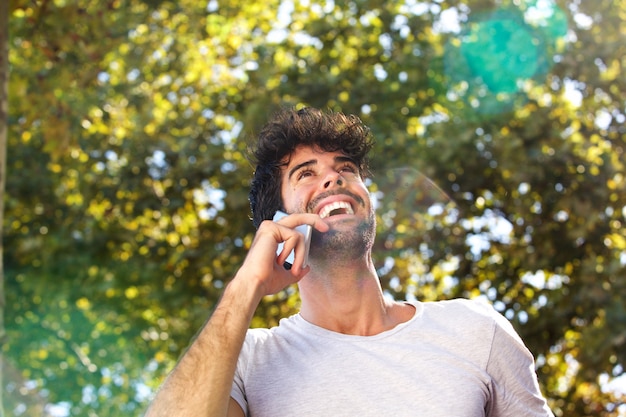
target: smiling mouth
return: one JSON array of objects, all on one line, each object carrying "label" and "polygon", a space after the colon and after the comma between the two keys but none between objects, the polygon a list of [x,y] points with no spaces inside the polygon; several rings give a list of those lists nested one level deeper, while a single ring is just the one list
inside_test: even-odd
[{"label": "smiling mouth", "polygon": [[319,214],[322,219],[336,215],[345,214],[355,214],[350,204],[346,202],[341,201],[339,202],[335,202],[327,205],[323,207]]}]

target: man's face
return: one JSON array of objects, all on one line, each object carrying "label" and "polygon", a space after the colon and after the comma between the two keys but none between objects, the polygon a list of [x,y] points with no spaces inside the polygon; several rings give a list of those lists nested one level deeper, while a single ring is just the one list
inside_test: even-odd
[{"label": "man's face", "polygon": [[358,164],[340,152],[325,152],[311,147],[299,147],[290,157],[287,165],[282,169],[281,194],[284,207],[288,213],[305,212],[319,214],[330,227],[329,232],[322,234],[313,234],[312,251],[317,247],[336,250],[349,248],[361,252],[372,246],[375,229],[375,218],[368,191],[360,175]]}]

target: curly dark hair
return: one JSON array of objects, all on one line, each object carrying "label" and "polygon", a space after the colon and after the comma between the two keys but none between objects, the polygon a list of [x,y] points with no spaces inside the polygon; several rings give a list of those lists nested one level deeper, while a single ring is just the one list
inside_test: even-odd
[{"label": "curly dark hair", "polygon": [[282,109],[266,124],[259,134],[257,143],[250,150],[250,158],[255,166],[249,197],[254,225],[257,229],[262,221],[272,218],[277,210],[284,209],[281,196],[281,168],[289,163],[289,158],[298,146],[309,146],[328,152],[340,151],[357,163],[362,177],[370,176],[368,154],[374,143],[369,129],[356,115],[347,115],[337,112],[326,112],[310,107],[299,110],[291,109]]}]

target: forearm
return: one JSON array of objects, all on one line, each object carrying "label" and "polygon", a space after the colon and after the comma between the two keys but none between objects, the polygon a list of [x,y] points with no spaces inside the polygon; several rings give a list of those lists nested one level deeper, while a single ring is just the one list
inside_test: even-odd
[{"label": "forearm", "polygon": [[[237,362],[252,317],[263,295],[273,294],[298,281],[309,271],[303,267],[304,258],[301,254],[305,246],[303,235],[294,229],[299,224],[312,224],[318,231],[325,232],[329,228],[317,215],[301,213],[288,216],[279,222],[264,221],[259,228],[246,259],[235,277],[227,287],[217,308],[158,392],[145,417],[203,417],[226,416]],[[284,258],[276,257],[277,243],[290,241],[290,249],[296,248],[296,259],[301,259],[289,270],[284,269],[281,264],[289,251],[284,251]]]},{"label": "forearm", "polygon": [[147,412],[146,417],[226,416],[236,364],[248,327],[261,296],[248,284],[235,279],[227,287],[217,308],[172,372],[161,387]]}]

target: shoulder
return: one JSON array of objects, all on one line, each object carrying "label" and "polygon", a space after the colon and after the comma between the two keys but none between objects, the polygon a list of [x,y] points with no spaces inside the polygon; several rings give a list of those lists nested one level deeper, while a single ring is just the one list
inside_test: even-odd
[{"label": "shoulder", "polygon": [[462,319],[483,319],[489,321],[497,320],[500,315],[491,305],[486,302],[480,300],[460,299],[438,301],[422,303],[424,314],[433,315],[453,316]]},{"label": "shoulder", "polygon": [[252,328],[247,330],[244,346],[260,348],[265,345],[275,343],[283,339],[288,338],[295,332],[297,332],[300,326],[300,315],[294,315],[289,317],[281,319],[278,326],[267,328]]},{"label": "shoulder", "polygon": [[293,316],[287,318],[281,319],[279,325],[271,328],[252,328],[247,331],[244,342],[239,354],[238,366],[242,371],[255,366],[255,364],[268,362],[275,360],[276,352],[280,352],[286,350],[290,350],[294,343],[299,343],[300,338],[297,321],[297,316]]},{"label": "shoulder", "polygon": [[504,333],[515,338],[519,337],[511,324],[505,317],[495,310],[493,306],[487,302],[482,300],[456,299],[448,300],[421,303],[423,310],[424,319],[436,326],[440,326],[443,328],[453,328],[461,334],[466,333],[475,335],[480,334],[489,339],[493,338],[498,333]]}]

